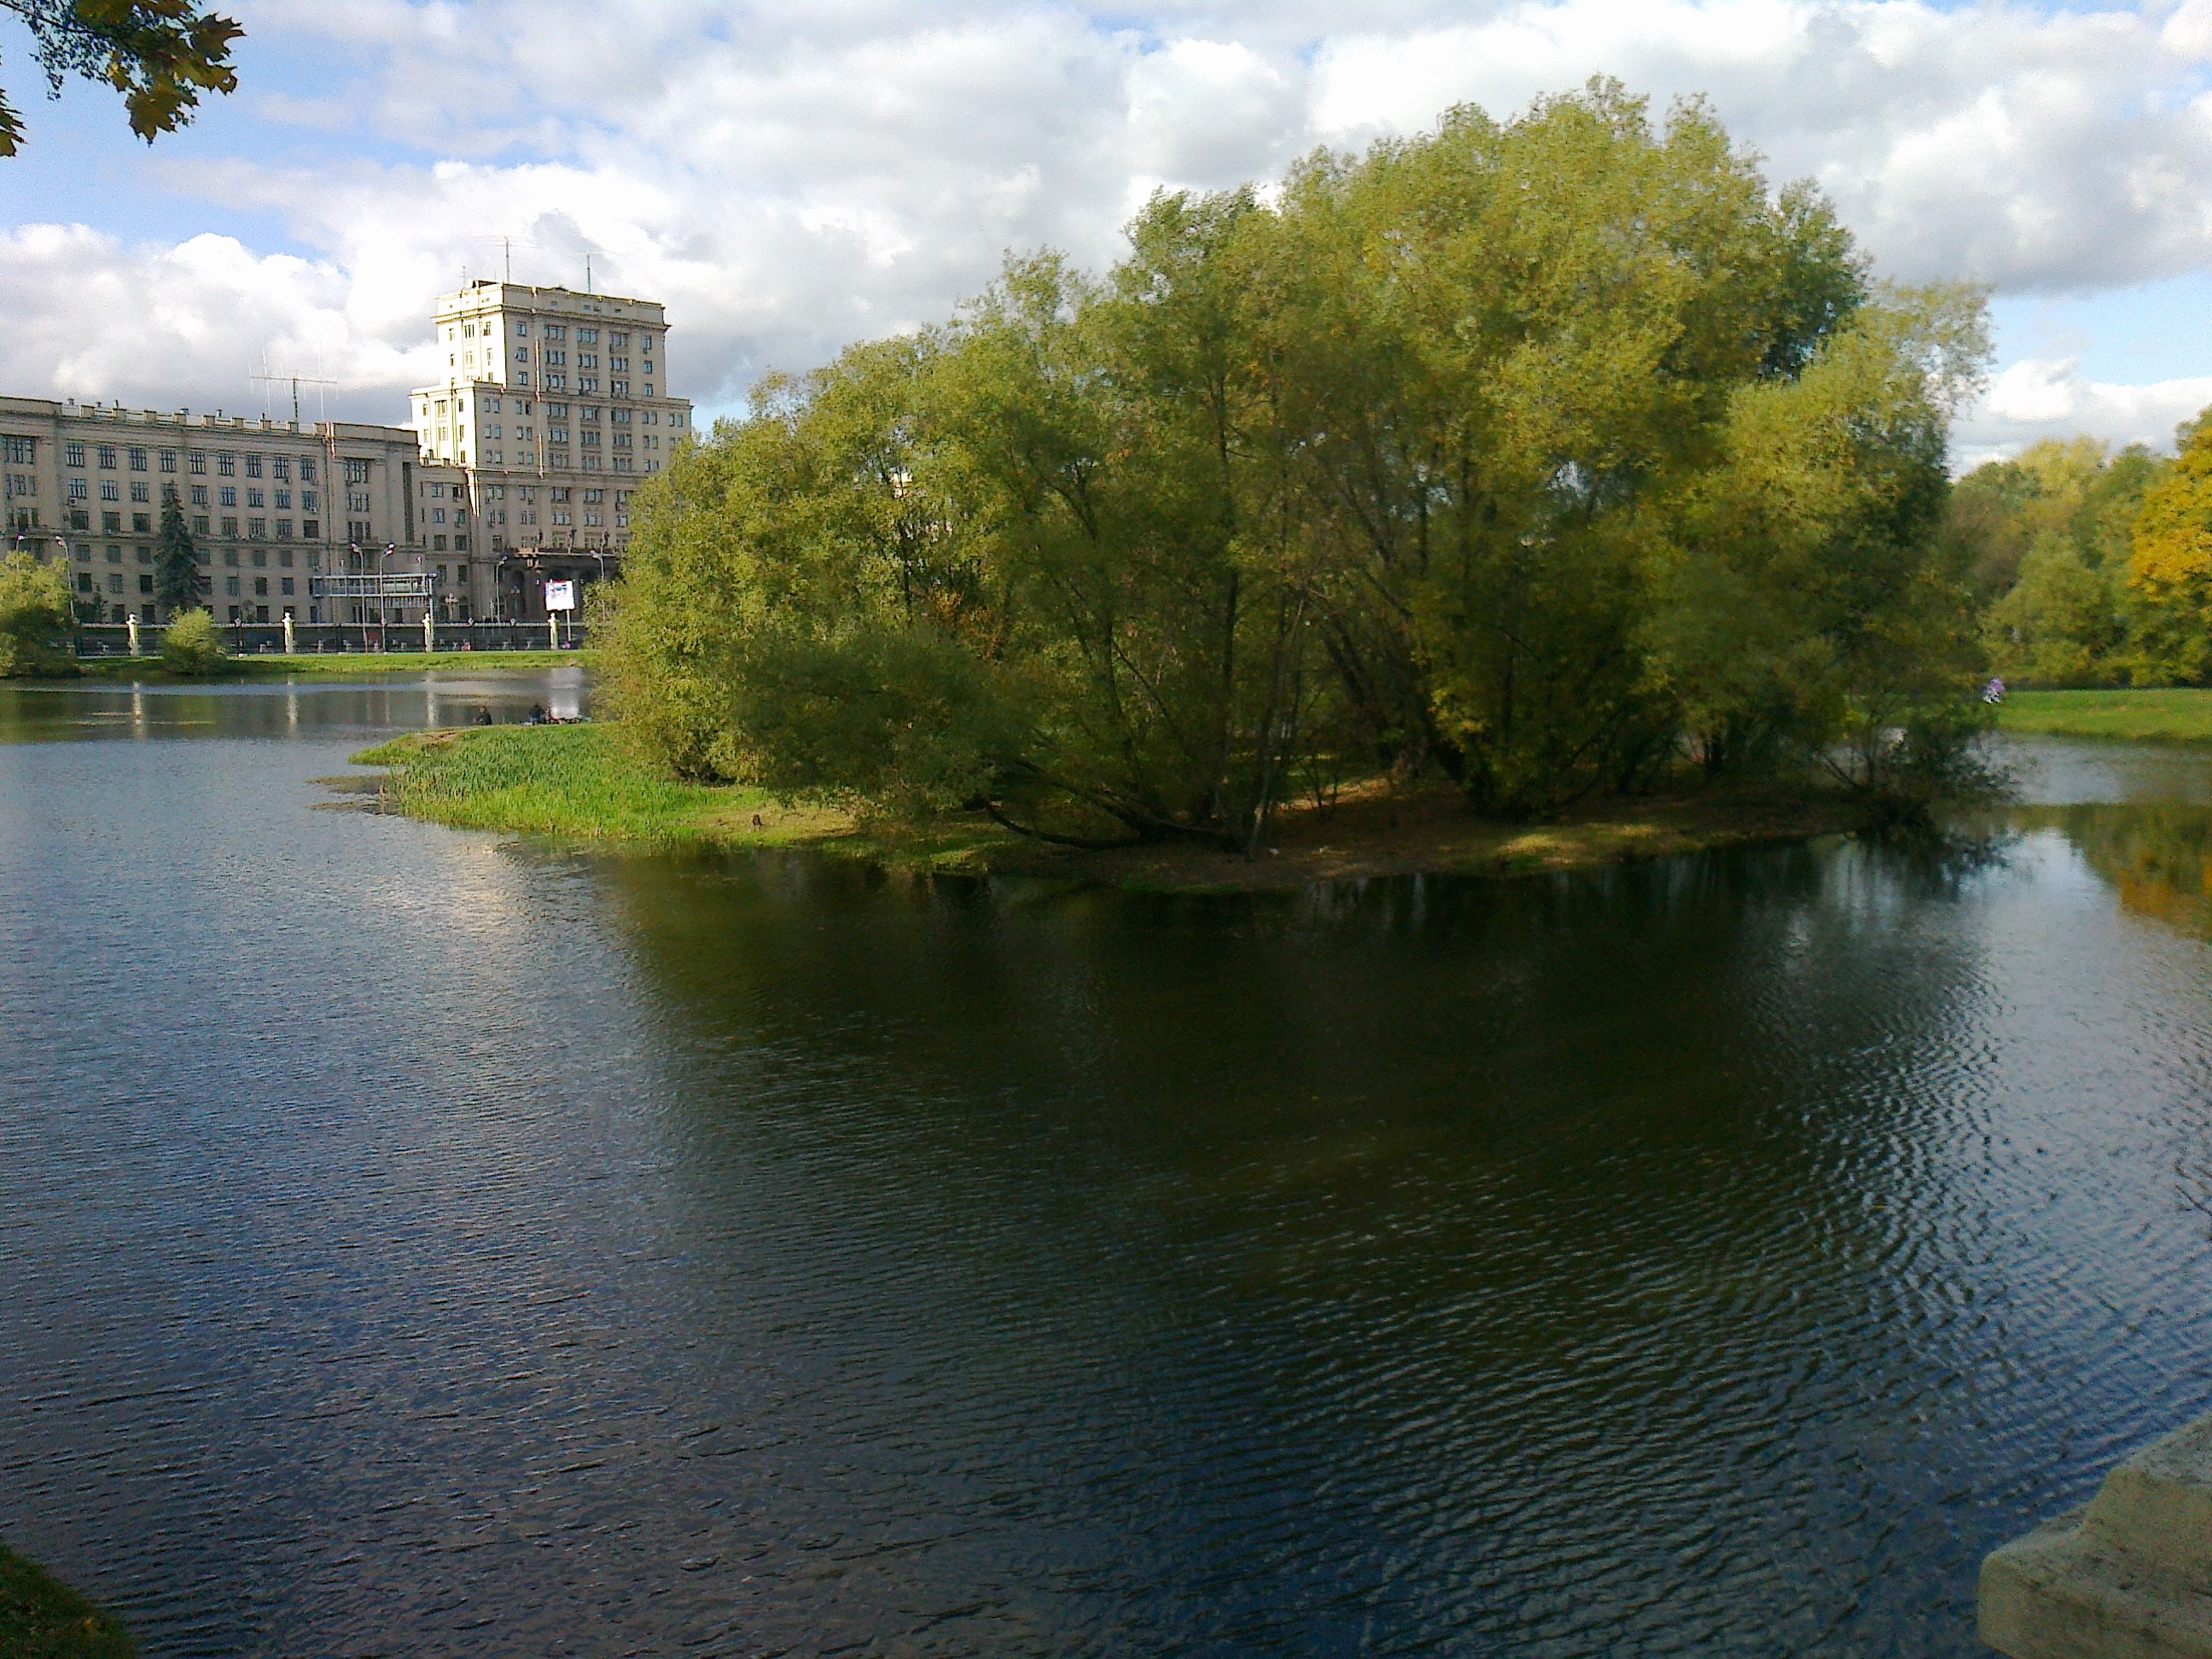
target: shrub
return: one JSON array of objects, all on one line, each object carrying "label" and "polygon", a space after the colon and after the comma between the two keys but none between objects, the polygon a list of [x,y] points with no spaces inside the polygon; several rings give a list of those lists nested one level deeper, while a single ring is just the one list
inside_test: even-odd
[{"label": "shrub", "polygon": [[68,659],[66,643],[74,632],[75,620],[64,571],[58,565],[42,565],[29,553],[16,551],[0,560],[0,678],[22,678],[56,673]]},{"label": "shrub", "polygon": [[182,612],[170,623],[162,642],[163,665],[172,672],[182,675],[204,675],[220,672],[228,658],[210,612],[200,608]]}]

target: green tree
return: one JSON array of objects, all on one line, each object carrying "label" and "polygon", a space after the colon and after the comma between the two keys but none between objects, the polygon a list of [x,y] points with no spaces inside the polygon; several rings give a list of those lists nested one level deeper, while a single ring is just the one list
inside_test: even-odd
[{"label": "green tree", "polygon": [[155,597],[164,616],[175,617],[198,605],[200,585],[198,550],[191,537],[176,490],[172,487],[165,490],[155,553]]},{"label": "green tree", "polygon": [[1596,83],[1502,124],[1461,109],[1431,135],[1303,163],[1271,204],[1248,191],[1157,197],[1129,226],[1130,256],[1095,281],[1050,253],[1011,262],[999,283],[937,330],[854,348],[816,374],[763,382],[748,415],[682,455],[643,495],[637,533],[601,636],[623,727],[665,766],[899,811],[965,804],[1042,836],[1085,842],[1182,835],[1249,848],[1293,782],[1349,769],[1443,770],[1486,812],[1542,814],[1595,791],[1642,787],[1694,751],[1710,769],[1816,766],[1845,744],[1861,785],[1933,750],[1978,666],[1968,580],[1941,538],[1948,420],[1986,353],[1978,294],[1871,291],[1849,238],[1810,190],[1774,193],[1700,105],[1680,106],[1661,126],[1614,85]]},{"label": "green tree", "polygon": [[183,676],[206,676],[218,672],[228,659],[220,632],[208,610],[192,607],[173,614],[161,641],[163,662],[168,672]]},{"label": "green tree", "polygon": [[42,564],[29,553],[18,551],[0,559],[0,678],[21,678],[52,674],[68,662],[66,643],[75,632],[76,620],[64,568],[58,562]]},{"label": "green tree", "polygon": [[[148,141],[190,123],[204,91],[228,95],[238,84],[230,48],[245,32],[236,21],[202,9],[196,0],[0,0],[0,9],[16,15],[33,36],[33,56],[55,97],[70,76],[109,84],[123,95],[132,132]],[[20,115],[0,96],[0,157],[15,155],[25,135]]]}]

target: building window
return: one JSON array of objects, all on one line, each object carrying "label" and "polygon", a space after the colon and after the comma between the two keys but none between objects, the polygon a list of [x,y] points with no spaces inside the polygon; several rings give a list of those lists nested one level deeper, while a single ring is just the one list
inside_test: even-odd
[{"label": "building window", "polygon": [[143,594],[151,594],[154,591],[153,575],[149,573],[143,573],[138,576],[138,591]]},{"label": "building window", "polygon": [[301,534],[303,538],[313,541],[319,538],[319,520],[315,519],[307,519],[301,522]]},{"label": "building window", "polygon": [[219,501],[222,507],[234,507],[238,505],[238,490],[235,485],[218,486]]},{"label": "building window", "polygon": [[279,518],[275,521],[276,537],[280,542],[291,540],[293,522],[289,518]]},{"label": "building window", "polygon": [[204,485],[190,485],[190,494],[191,504],[197,507],[207,507],[210,503],[208,488]]},{"label": "building window", "polygon": [[245,458],[245,465],[246,476],[249,477],[258,477],[262,476],[262,464],[263,459],[258,453],[248,453]]},{"label": "building window", "polygon": [[99,467],[104,470],[114,470],[117,465],[117,450],[114,445],[100,445],[96,447],[96,458]]},{"label": "building window", "polygon": [[210,534],[210,520],[207,514],[193,514],[191,520],[191,531],[194,535],[204,537]]},{"label": "building window", "polygon": [[235,476],[236,463],[234,455],[228,452],[216,452],[216,470],[219,476]]},{"label": "building window", "polygon": [[152,529],[151,514],[134,512],[131,515],[131,527],[134,534],[150,534]]},{"label": "building window", "polygon": [[280,587],[282,594],[288,597],[292,596],[295,593],[295,579],[289,577],[281,578]]},{"label": "building window", "polygon": [[279,489],[274,491],[274,506],[280,510],[289,508],[292,503],[292,494],[289,489]]},{"label": "building window", "polygon": [[193,451],[187,453],[187,471],[193,474],[204,475],[206,471],[206,454],[203,452]]},{"label": "building window", "polygon": [[300,481],[304,483],[313,483],[316,482],[316,462],[313,457],[301,457],[298,462]]},{"label": "building window", "polygon": [[76,579],[77,592],[88,593],[94,592],[94,585],[92,574],[88,572],[78,572]]},{"label": "building window", "polygon": [[141,447],[131,447],[128,452],[129,470],[142,472],[148,470],[148,451]]},{"label": "building window", "polygon": [[255,577],[253,583],[253,590],[256,597],[266,597],[269,592],[269,582],[267,577]]},{"label": "building window", "polygon": [[66,465],[74,468],[82,468],[86,464],[86,446],[81,441],[70,441],[65,445]]},{"label": "building window", "polygon": [[112,479],[102,479],[100,485],[100,498],[104,501],[120,501],[120,489],[118,482]]},{"label": "building window", "polygon": [[[221,533],[223,538],[234,539],[238,533],[238,519],[231,516],[224,516],[221,521],[222,527]],[[234,553],[228,556],[229,561],[234,562],[235,557]]]},{"label": "building window", "polygon": [[150,503],[150,490],[149,483],[134,481],[131,485],[131,499],[133,502],[143,503]]},{"label": "building window", "polygon": [[88,499],[88,481],[81,477],[73,477],[67,480],[66,492],[67,499],[72,501],[82,501]]},{"label": "building window", "polygon": [[367,459],[349,458],[344,460],[345,482],[348,485],[364,484],[368,481],[370,463]]},{"label": "building window", "polygon": [[[240,578],[235,575],[224,578],[225,592],[227,597],[237,597],[240,592]],[[234,607],[231,614],[234,620],[237,613]]]},{"label": "building window", "polygon": [[165,449],[161,451],[159,455],[160,471],[166,474],[174,474],[177,471],[177,456],[173,450]]},{"label": "building window", "polygon": [[271,459],[271,475],[276,480],[289,482],[291,477],[291,464],[289,457],[279,455]]},{"label": "building window", "polygon": [[260,489],[249,488],[246,491],[246,506],[250,508],[258,508],[265,507],[264,492]]},{"label": "building window", "polygon": [[268,557],[266,549],[255,548],[251,550],[251,562],[256,568],[266,568]]}]

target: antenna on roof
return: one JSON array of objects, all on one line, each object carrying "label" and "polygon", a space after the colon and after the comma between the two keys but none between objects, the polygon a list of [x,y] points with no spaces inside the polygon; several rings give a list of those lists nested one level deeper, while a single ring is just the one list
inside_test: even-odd
[{"label": "antenna on roof", "polygon": [[337,383],[332,380],[310,376],[276,374],[272,375],[264,373],[251,377],[255,380],[266,382],[272,385],[289,383],[291,394],[292,421],[295,426],[300,419],[299,386],[304,382],[322,386]]},{"label": "antenna on roof", "polygon": [[588,252],[585,256],[585,291],[588,295],[592,291],[591,257]]}]

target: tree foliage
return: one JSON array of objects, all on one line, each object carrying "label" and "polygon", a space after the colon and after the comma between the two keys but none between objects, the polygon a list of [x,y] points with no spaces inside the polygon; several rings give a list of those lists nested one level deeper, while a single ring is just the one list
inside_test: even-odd
[{"label": "tree foliage", "polygon": [[1653,124],[1644,103],[1597,82],[1504,124],[1462,108],[1431,135],[1302,163],[1276,196],[1159,194],[1129,227],[1130,254],[1101,279],[1048,254],[1011,262],[999,283],[939,329],[854,348],[813,374],[764,382],[748,416],[678,456],[647,501],[605,633],[616,704],[635,740],[680,774],[746,780],[890,811],[971,805],[1033,834],[1079,842],[1181,835],[1249,846],[1285,796],[1346,772],[1442,770],[1485,811],[1543,814],[1595,791],[1639,787],[1691,754],[1715,772],[1865,757],[1859,781],[1929,710],[1958,711],[1978,661],[1965,574],[1941,543],[1948,416],[1986,355],[1978,295],[1876,289],[1826,204],[1804,187],[1774,194],[1700,104]]},{"label": "tree foliage", "polygon": [[1948,506],[1945,536],[1985,609],[1984,638],[1993,667],[2008,680],[2045,686],[2165,685],[2202,682],[2212,667],[2212,617],[2204,608],[2203,550],[2194,542],[2212,518],[2200,460],[2190,459],[2195,422],[2179,432],[2182,459],[2162,459],[2139,444],[2118,452],[2088,438],[2039,441],[2009,459],[1984,464],[1957,482]]},{"label": "tree foliage", "polygon": [[[70,76],[106,83],[122,94],[132,132],[148,142],[190,122],[204,92],[228,95],[238,84],[230,48],[245,31],[234,19],[203,9],[198,0],[0,0],[0,9],[18,16],[32,35],[34,58],[54,97]],[[25,135],[20,115],[0,96],[0,157],[15,155]]]},{"label": "tree foliage", "polygon": [[220,632],[210,613],[204,608],[190,608],[173,614],[161,641],[164,667],[173,673],[187,676],[204,676],[219,671],[228,659]]},{"label": "tree foliage", "polygon": [[185,515],[176,492],[173,488],[165,491],[155,550],[155,599],[164,615],[173,617],[198,605],[201,579],[198,574],[199,555],[187,528]]},{"label": "tree foliage", "polygon": [[51,674],[67,663],[67,642],[75,631],[76,621],[64,571],[58,562],[41,563],[29,553],[18,551],[0,559],[0,678],[24,678]]}]

